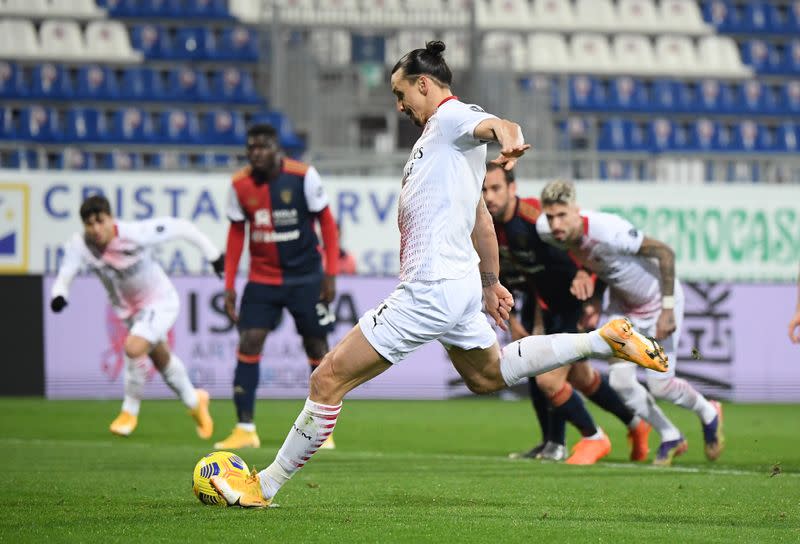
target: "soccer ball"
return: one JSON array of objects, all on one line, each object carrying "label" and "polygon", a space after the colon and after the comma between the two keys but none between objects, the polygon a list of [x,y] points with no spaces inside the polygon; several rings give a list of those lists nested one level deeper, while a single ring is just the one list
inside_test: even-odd
[{"label": "soccer ball", "polygon": [[203,504],[210,505],[218,505],[227,506],[225,499],[219,495],[211,484],[210,478],[214,476],[224,476],[228,478],[237,478],[246,479],[249,475],[249,469],[245,462],[238,456],[232,453],[224,451],[217,451],[209,454],[200,459],[194,469],[192,482],[194,493]]}]

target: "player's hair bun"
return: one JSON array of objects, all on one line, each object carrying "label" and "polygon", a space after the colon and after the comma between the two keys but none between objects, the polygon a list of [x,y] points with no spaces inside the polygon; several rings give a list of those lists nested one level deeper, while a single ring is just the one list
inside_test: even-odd
[{"label": "player's hair bun", "polygon": [[444,51],[446,47],[443,41],[437,40],[427,42],[425,47],[426,51],[433,54],[437,56],[441,56]]}]

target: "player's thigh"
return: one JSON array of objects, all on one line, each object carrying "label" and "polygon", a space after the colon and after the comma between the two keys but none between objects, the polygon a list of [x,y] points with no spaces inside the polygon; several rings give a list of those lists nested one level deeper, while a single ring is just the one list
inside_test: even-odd
[{"label": "player's thigh", "polygon": [[153,347],[159,343],[166,340],[169,332],[176,322],[179,312],[180,305],[176,295],[146,305],[129,319],[129,334],[125,344],[126,355],[132,358],[137,358],[149,354]]},{"label": "player's thigh", "polygon": [[546,395],[551,396],[559,392],[565,385],[568,379],[570,366],[560,367],[548,372],[546,372],[535,377],[537,385]]},{"label": "player's thigh", "polygon": [[357,324],[345,336],[342,340],[327,353],[320,364],[310,377],[310,399],[316,402],[332,405],[338,404],[349,391],[384,372],[393,365],[383,358],[367,340],[360,328]]},{"label": "player's thigh", "polygon": [[584,390],[592,386],[594,382],[596,373],[597,372],[588,361],[584,360],[573,364],[568,367],[568,380],[573,386],[580,390]]},{"label": "player's thigh", "polygon": [[269,285],[252,282],[248,282],[242,296],[237,326],[240,333],[239,351],[246,354],[260,354],[265,339],[268,332],[275,329],[279,323],[285,302],[285,294],[282,286]]},{"label": "player's thigh", "polygon": [[500,390],[506,387],[500,371],[500,363],[501,351],[499,345],[495,340],[494,344],[485,348],[480,347],[467,349],[451,345],[446,347],[450,360],[470,391],[477,394],[485,394]]},{"label": "player's thigh", "polygon": [[332,331],[335,324],[335,316],[328,304],[318,301],[321,287],[321,279],[310,282],[288,288],[288,294],[286,302],[286,306],[292,316],[298,333],[305,338],[324,338]]}]

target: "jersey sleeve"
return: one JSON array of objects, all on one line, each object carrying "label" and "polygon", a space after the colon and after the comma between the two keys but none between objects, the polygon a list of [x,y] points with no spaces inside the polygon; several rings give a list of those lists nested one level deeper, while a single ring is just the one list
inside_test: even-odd
[{"label": "jersey sleeve", "polygon": [[309,210],[313,213],[317,213],[323,210],[329,203],[327,195],[322,184],[321,178],[317,170],[313,167],[309,167],[304,178],[304,194]]},{"label": "jersey sleeve", "polygon": [[232,185],[231,185],[227,196],[226,213],[227,218],[232,222],[243,222],[247,220],[238,197],[238,194]]},{"label": "jersey sleeve", "polygon": [[169,217],[162,217],[126,224],[124,230],[120,227],[120,235],[126,237],[143,246],[150,246],[178,239],[187,240],[201,250],[208,261],[213,261],[220,257],[221,253],[217,247],[193,223],[184,219]]},{"label": "jersey sleeve", "polygon": [[442,128],[444,132],[453,143],[455,147],[461,150],[466,150],[488,143],[475,138],[474,131],[478,124],[487,119],[497,118],[495,116],[486,112],[478,106],[460,103],[460,102],[453,106],[446,108],[442,111]]},{"label": "jersey sleeve", "polygon": [[78,273],[83,263],[82,248],[82,242],[77,234],[64,244],[64,256],[56,279],[52,285],[51,290],[51,298],[61,296],[68,300],[69,287],[74,278]]},{"label": "jersey sleeve", "polygon": [[644,234],[633,226],[630,222],[616,215],[608,214],[590,214],[588,224],[589,234],[592,238],[596,238],[607,244],[615,251],[624,255],[635,255],[639,250],[644,238]]}]

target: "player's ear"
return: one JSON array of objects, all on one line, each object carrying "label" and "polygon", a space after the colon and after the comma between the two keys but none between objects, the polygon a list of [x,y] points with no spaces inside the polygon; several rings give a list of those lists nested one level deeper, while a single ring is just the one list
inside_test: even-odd
[{"label": "player's ear", "polygon": [[420,92],[423,96],[426,96],[428,91],[429,83],[426,77],[424,76],[420,76],[417,80],[417,86]]}]

